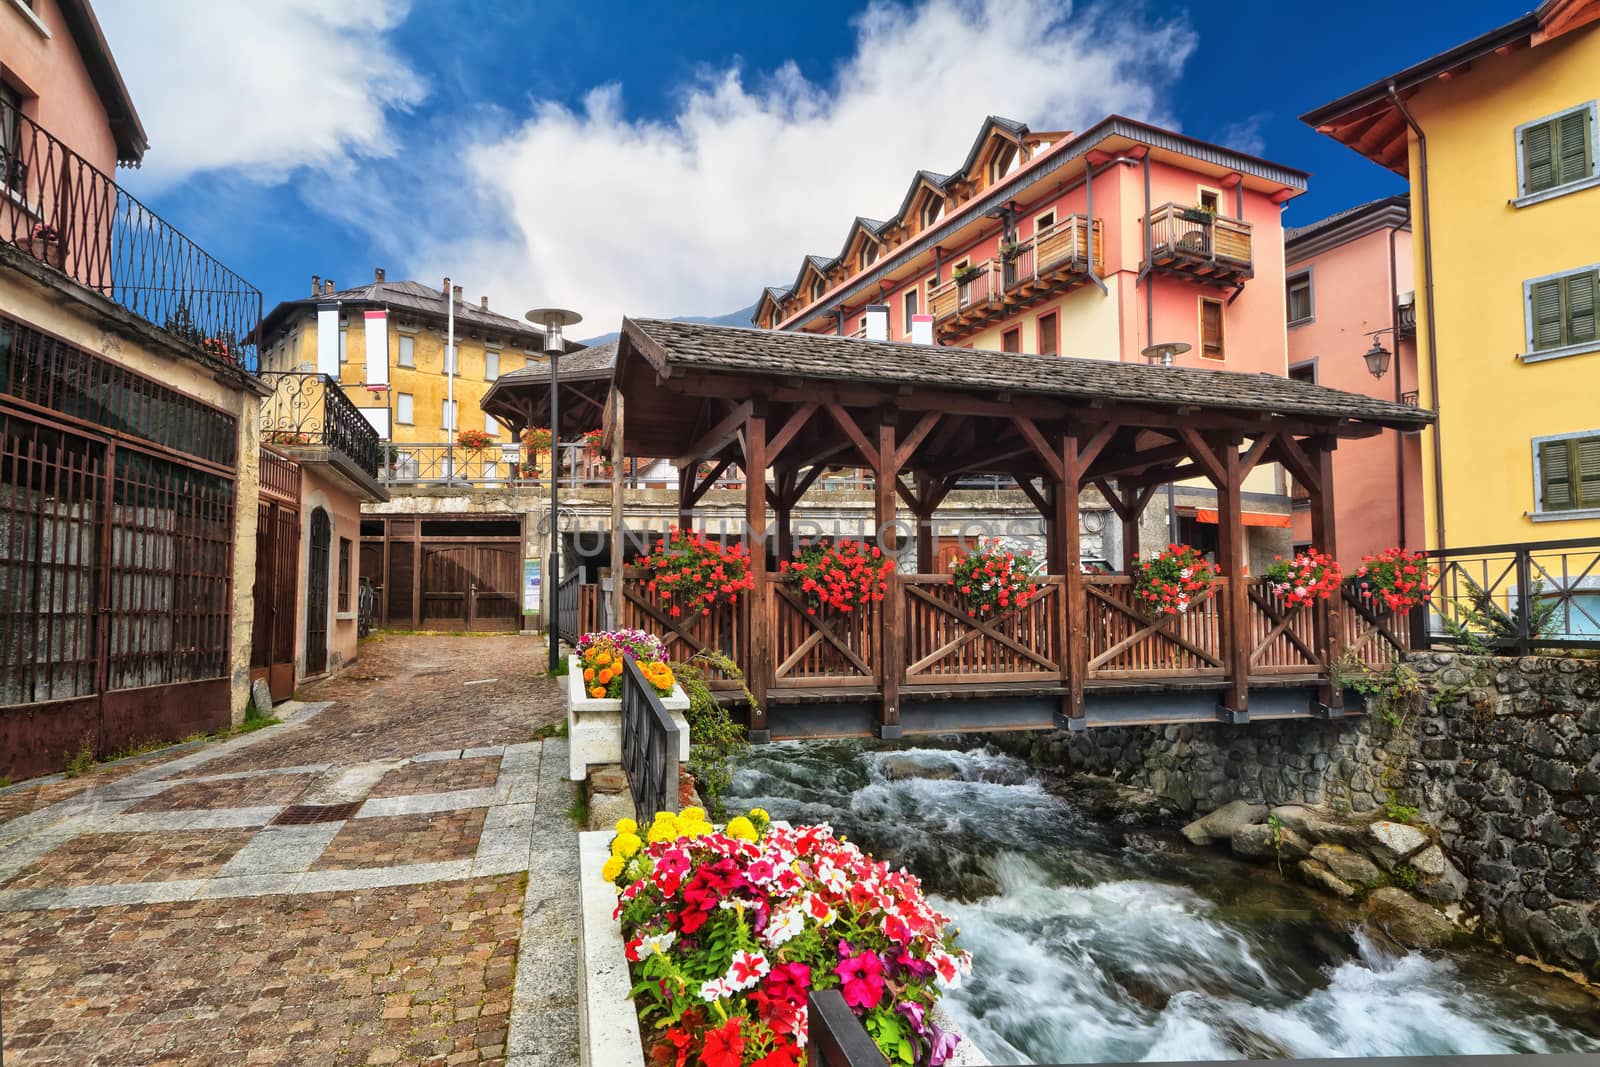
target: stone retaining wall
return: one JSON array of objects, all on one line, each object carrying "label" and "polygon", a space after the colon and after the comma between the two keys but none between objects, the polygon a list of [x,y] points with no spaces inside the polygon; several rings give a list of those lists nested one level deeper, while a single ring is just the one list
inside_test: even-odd
[{"label": "stone retaining wall", "polygon": [[1242,727],[1206,725],[1110,729],[1035,737],[1027,754],[1038,764],[1102,774],[1151,790],[1191,812],[1204,813],[1238,799],[1266,805],[1311,804],[1342,814],[1382,814],[1390,803],[1415,807],[1468,877],[1468,900],[1488,930],[1514,950],[1600,979],[1600,660],[1545,657],[1511,659],[1420,652],[1407,661],[1413,684],[1372,699],[1372,714],[1333,722],[1265,722]]}]

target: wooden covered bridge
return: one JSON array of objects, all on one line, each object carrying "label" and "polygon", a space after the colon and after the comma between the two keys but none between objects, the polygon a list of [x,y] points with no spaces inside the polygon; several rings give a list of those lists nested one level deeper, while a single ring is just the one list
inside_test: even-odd
[{"label": "wooden covered bridge", "polygon": [[[753,588],[734,605],[688,620],[673,617],[624,563],[625,535],[612,539],[612,619],[663,634],[678,657],[712,646],[736,658],[758,703],[749,723],[753,739],[936,732],[1343,715],[1347,704],[1342,675],[1354,661],[1382,667],[1409,645],[1408,620],[1374,613],[1350,593],[1318,605],[1290,607],[1244,570],[1243,494],[1246,476],[1261,463],[1280,463],[1310,496],[1314,545],[1337,556],[1330,457],[1340,439],[1422,428],[1430,412],[1272,376],[1002,353],[640,319],[624,321],[602,425],[614,457],[672,457],[680,473],[679,525],[693,524],[696,503],[731,466],[742,470],[747,540],[767,550],[752,552]],[[1049,549],[1041,596],[993,622],[968,617],[948,574],[936,574],[935,511],[961,475],[1009,475],[1043,515]],[[803,493],[830,467],[860,467],[872,473],[879,546],[904,560],[882,602],[848,616],[812,615],[775,569],[795,548],[790,516]],[[1202,478],[1217,489],[1221,579],[1184,614],[1152,619],[1135,607],[1129,576],[1139,517],[1159,486]],[[1080,562],[1079,495],[1096,487],[1124,524],[1123,574],[1088,575]],[[613,514],[620,524],[624,505],[620,478],[614,485]]]}]

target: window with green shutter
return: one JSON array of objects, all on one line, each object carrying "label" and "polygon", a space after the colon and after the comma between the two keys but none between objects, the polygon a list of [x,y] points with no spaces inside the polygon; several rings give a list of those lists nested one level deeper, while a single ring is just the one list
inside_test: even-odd
[{"label": "window with green shutter", "polygon": [[1575,272],[1528,283],[1526,287],[1529,319],[1528,335],[1533,352],[1594,343],[1597,339],[1596,301],[1600,291],[1600,269],[1589,267]]},{"label": "window with green shutter", "polygon": [[1539,474],[1539,511],[1544,512],[1600,508],[1600,432],[1596,435],[1545,440],[1537,443],[1537,467]]},{"label": "window with green shutter", "polygon": [[1594,104],[1587,104],[1568,112],[1521,127],[1519,135],[1521,194],[1527,195],[1553,189],[1594,176],[1593,140]]}]

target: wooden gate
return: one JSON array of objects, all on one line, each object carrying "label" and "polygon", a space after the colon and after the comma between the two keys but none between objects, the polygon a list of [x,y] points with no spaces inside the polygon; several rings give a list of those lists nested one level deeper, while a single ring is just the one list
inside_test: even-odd
[{"label": "wooden gate", "polygon": [[519,581],[520,573],[520,548],[518,544],[474,543],[425,543],[421,545],[422,576],[421,623],[425,630],[509,631],[520,627]]},{"label": "wooden gate", "polygon": [[295,630],[298,613],[301,473],[297,463],[264,446],[260,453],[261,495],[258,510],[256,569],[253,589],[254,611],[250,675],[252,682],[265,677],[274,703],[289,698],[295,687]]},{"label": "wooden gate", "polygon": [[361,575],[369,580],[378,594],[374,625],[412,629],[504,632],[521,630],[522,537],[520,517],[445,517],[401,515],[364,517],[362,524]]}]

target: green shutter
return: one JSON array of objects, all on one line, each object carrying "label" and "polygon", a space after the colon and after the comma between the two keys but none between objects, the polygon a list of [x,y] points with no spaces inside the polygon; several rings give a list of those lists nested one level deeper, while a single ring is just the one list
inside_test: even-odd
[{"label": "green shutter", "polygon": [[1575,506],[1572,492],[1568,440],[1546,441],[1539,446],[1541,482],[1541,511],[1549,511],[1570,509]]},{"label": "green shutter", "polygon": [[1522,137],[1523,145],[1524,193],[1532,193],[1551,188],[1558,184],[1554,146],[1554,122],[1525,127]]},{"label": "green shutter", "polygon": [[1587,107],[1561,117],[1556,124],[1558,128],[1559,170],[1557,181],[1562,184],[1580,180],[1590,176],[1590,160],[1589,111]]},{"label": "green shutter", "polygon": [[1533,347],[1536,351],[1563,346],[1565,334],[1562,302],[1563,278],[1534,283],[1531,287],[1530,297],[1533,320]]},{"label": "green shutter", "polygon": [[1575,441],[1579,473],[1578,484],[1579,488],[1577,506],[1587,508],[1600,507],[1600,437],[1591,437]]},{"label": "green shutter", "polygon": [[1594,341],[1596,337],[1596,302],[1597,274],[1593,271],[1586,271],[1563,278],[1566,288],[1566,319],[1565,344],[1577,344]]}]

